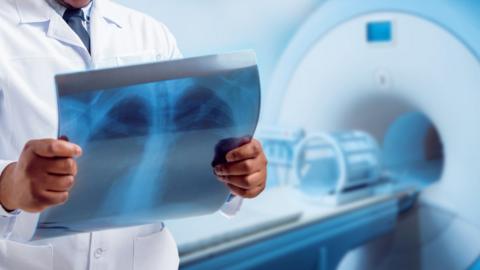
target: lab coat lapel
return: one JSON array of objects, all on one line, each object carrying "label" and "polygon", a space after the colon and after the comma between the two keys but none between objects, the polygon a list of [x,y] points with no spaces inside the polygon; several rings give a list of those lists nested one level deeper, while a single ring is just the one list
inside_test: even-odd
[{"label": "lab coat lapel", "polygon": [[67,44],[81,48],[82,48],[86,51],[82,42],[72,29],[65,23],[62,17],[53,10],[45,0],[16,0],[16,4],[19,18],[19,24],[48,23],[47,31],[46,33],[48,37],[53,38]]},{"label": "lab coat lapel", "polygon": [[68,26],[60,15],[56,14],[50,18],[49,28],[48,26],[47,36],[58,40],[67,44],[81,48],[86,51],[85,47],[81,40],[75,32]]},{"label": "lab coat lapel", "polygon": [[24,24],[45,22],[49,21],[51,16],[54,11],[49,7],[48,3],[44,0],[16,0],[15,3],[17,10],[20,24]]},{"label": "lab coat lapel", "polygon": [[[110,38],[114,33],[114,31],[120,31],[124,25],[124,17],[127,17],[122,10],[108,0],[95,0],[93,4],[94,5],[92,11],[90,32],[92,45],[91,48],[91,53],[94,65],[97,67],[101,67],[103,63],[98,62],[103,58],[106,51],[112,46]],[[121,46],[118,43],[117,46]]]}]

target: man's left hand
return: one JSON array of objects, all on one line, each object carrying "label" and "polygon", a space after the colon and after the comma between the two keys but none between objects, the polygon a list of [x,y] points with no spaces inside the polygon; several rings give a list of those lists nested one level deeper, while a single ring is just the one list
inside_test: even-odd
[{"label": "man's left hand", "polygon": [[216,174],[220,181],[224,182],[229,188],[234,195],[246,198],[253,198],[257,196],[265,189],[267,173],[267,161],[261,145],[259,141],[253,139],[253,140],[227,153],[226,157],[227,163],[225,164],[217,165],[214,169]]}]

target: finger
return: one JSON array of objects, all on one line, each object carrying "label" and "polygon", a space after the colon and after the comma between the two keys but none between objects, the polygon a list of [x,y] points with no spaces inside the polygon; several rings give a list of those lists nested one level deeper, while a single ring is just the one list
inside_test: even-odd
[{"label": "finger", "polygon": [[28,142],[25,147],[27,149],[31,149],[31,151],[39,156],[44,157],[73,157],[80,156],[82,151],[79,146],[69,142],[63,140],[45,139],[43,140],[33,140]]},{"label": "finger", "polygon": [[259,195],[265,188],[265,186],[264,185],[256,187],[252,189],[244,189],[230,184],[226,184],[234,195],[239,196],[245,198],[253,198]]},{"label": "finger", "polygon": [[39,193],[38,194],[36,199],[40,204],[48,206],[62,204],[66,202],[68,200],[69,194],[68,192],[54,192],[45,190]]},{"label": "finger", "polygon": [[226,158],[227,162],[234,162],[253,158],[257,157],[259,154],[263,152],[261,145],[257,140],[254,139],[248,143],[241,146],[227,153]]},{"label": "finger", "polygon": [[71,176],[48,176],[45,181],[44,184],[44,189],[48,191],[55,192],[67,192],[73,187],[74,183],[74,177],[70,175]]},{"label": "finger", "polygon": [[47,173],[57,175],[71,175],[75,176],[77,173],[77,165],[76,161],[72,158],[54,158],[56,159],[51,159],[46,162],[45,167],[44,167]]},{"label": "finger", "polygon": [[220,177],[220,180],[224,182],[240,188],[247,189],[249,189],[262,185],[264,177],[264,173],[262,172],[258,172],[253,174],[244,176],[224,176]]},{"label": "finger", "polygon": [[237,162],[218,165],[215,168],[215,174],[218,176],[239,176],[252,174],[258,172],[263,169],[263,165],[260,158],[250,159],[242,161]]}]

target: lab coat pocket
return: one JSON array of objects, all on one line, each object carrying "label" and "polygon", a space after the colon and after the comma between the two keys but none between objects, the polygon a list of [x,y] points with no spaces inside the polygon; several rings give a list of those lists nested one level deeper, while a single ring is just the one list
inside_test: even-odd
[{"label": "lab coat pocket", "polygon": [[95,68],[109,68],[123,66],[139,64],[153,62],[157,60],[156,52],[152,50],[153,51],[143,51],[135,53],[130,53],[113,56],[109,56],[95,60]]},{"label": "lab coat pocket", "polygon": [[136,53],[119,56],[116,57],[116,61],[118,66],[132,65],[145,63],[152,62],[156,61],[156,52],[152,50],[153,51],[144,51]]},{"label": "lab coat pocket", "polygon": [[53,270],[53,249],[51,245],[35,246],[7,240],[0,240],[0,270],[24,269],[35,270]]},{"label": "lab coat pocket", "polygon": [[179,257],[176,244],[170,232],[166,228],[162,230],[146,236],[140,236],[135,238],[134,247],[134,270],[169,270],[178,269],[179,265]]}]

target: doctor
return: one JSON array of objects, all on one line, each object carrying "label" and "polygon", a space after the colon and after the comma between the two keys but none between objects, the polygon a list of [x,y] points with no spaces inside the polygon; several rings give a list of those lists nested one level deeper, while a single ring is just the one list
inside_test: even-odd
[{"label": "doctor", "polygon": [[[179,260],[176,245],[171,235],[161,222],[157,224],[123,229],[80,234],[41,241],[28,242],[34,231],[39,213],[49,207],[63,203],[68,200],[69,190],[73,187],[77,169],[74,158],[81,155],[83,149],[72,143],[55,139],[57,131],[57,114],[53,79],[55,74],[90,69],[177,58],[181,55],[174,38],[165,26],[149,17],[106,0],[3,0],[0,10],[0,225],[0,270],[37,270],[134,269],[141,270],[178,268]],[[217,175],[237,196],[252,198],[262,192],[265,186],[266,170],[266,160],[259,143],[255,140],[226,154],[228,163],[215,169]],[[224,208],[234,212],[242,201],[237,197]]]}]

